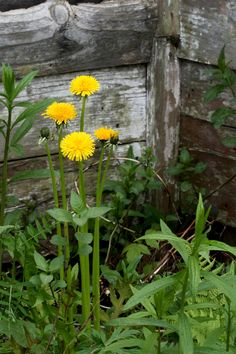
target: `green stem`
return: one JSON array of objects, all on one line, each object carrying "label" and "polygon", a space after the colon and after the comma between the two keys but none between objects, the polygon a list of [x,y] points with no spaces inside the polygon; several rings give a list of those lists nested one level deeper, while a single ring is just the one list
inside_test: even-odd
[{"label": "green stem", "polygon": [[231,324],[231,313],[230,313],[231,311],[230,300],[227,299],[228,309],[227,313],[228,315],[227,325],[226,342],[226,352],[229,352],[230,346],[230,340]]},{"label": "green stem", "polygon": [[[59,129],[58,147],[59,155],[59,164],[60,176],[60,180],[62,199],[62,205],[63,209],[67,210],[67,200],[65,184],[64,166],[64,162],[60,147],[60,145],[62,138],[62,126],[60,126]],[[69,263],[70,255],[70,251],[69,234],[68,223],[64,223],[64,227],[65,245],[65,268],[67,269]]]},{"label": "green stem", "polygon": [[[89,260],[89,255],[80,255],[81,280],[82,302],[82,319],[84,323],[86,322],[88,327],[90,326],[88,319],[90,315],[90,281]],[[85,185],[84,180],[83,163],[81,160],[79,163],[79,188],[84,207],[86,207],[86,200]],[[88,224],[86,223],[85,225],[81,227],[81,232],[85,232],[84,233],[88,232]]]},{"label": "green stem", "polygon": [[[93,285],[93,304],[94,324],[94,328],[99,331],[100,327],[100,285],[99,281],[100,275],[100,250],[99,239],[100,219],[96,217],[95,222],[94,229],[93,252],[93,273],[92,277]],[[101,189],[101,177],[103,161],[104,154],[105,150],[105,146],[103,144],[102,148],[99,161],[97,181],[96,192],[96,207],[100,207],[101,203],[102,190]]]},{"label": "green stem", "polygon": [[181,299],[181,312],[184,312],[185,298],[187,289],[188,281],[188,275],[189,273],[187,268],[186,267],[185,272],[183,286],[182,290]]},{"label": "green stem", "polygon": [[[59,201],[57,187],[56,178],[51,155],[50,150],[48,145],[48,141],[46,139],[45,146],[45,147],[48,159],[50,173],[51,177],[53,192],[54,202],[55,208],[59,208]],[[61,224],[58,222],[56,225],[57,235],[61,236],[62,235],[61,228]],[[60,279],[63,280],[64,280],[64,267],[63,264],[60,270]],[[58,245],[58,256],[62,256],[63,252],[62,247],[61,245]]]},{"label": "green stem", "polygon": [[[100,219],[96,217],[95,221],[94,230],[93,253],[93,304],[94,322],[94,326],[96,330],[100,330]],[[101,207],[102,195],[107,172],[109,165],[112,152],[112,146],[111,146],[104,170],[102,175],[102,170],[103,160],[105,149],[105,145],[103,145],[102,148],[99,161],[96,192],[96,207]]]},{"label": "green stem", "polygon": [[[1,191],[1,195],[0,216],[0,225],[4,225],[5,215],[5,210],[7,199],[7,189],[8,169],[8,158],[10,142],[11,125],[12,115],[12,108],[10,105],[8,108],[8,119],[6,132],[5,139],[4,154],[2,172]],[[0,237],[0,278],[1,276],[2,271],[3,255],[3,248],[2,237]]]},{"label": "green stem", "polygon": [[83,132],[84,130],[84,121],[85,113],[85,109],[87,97],[88,96],[84,96],[82,99],[82,107],[81,111],[80,126],[80,131]]}]

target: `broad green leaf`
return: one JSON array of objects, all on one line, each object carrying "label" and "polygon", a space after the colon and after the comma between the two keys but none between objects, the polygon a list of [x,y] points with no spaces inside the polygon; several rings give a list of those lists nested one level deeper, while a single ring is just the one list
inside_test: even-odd
[{"label": "broad green leaf", "polygon": [[24,149],[22,145],[20,144],[14,144],[16,145],[11,145],[9,146],[9,150],[11,154],[14,154],[20,157],[22,157],[24,154]]},{"label": "broad green leaf", "polygon": [[40,273],[40,274],[39,276],[42,283],[42,285],[48,285],[51,281],[52,283],[53,277],[54,276],[50,274],[50,275],[44,273]]},{"label": "broad green leaf", "polygon": [[18,320],[14,322],[12,321],[9,323],[10,327],[10,333],[12,337],[13,337],[17,344],[24,348],[28,347],[28,344],[26,336],[24,327],[21,320]]},{"label": "broad green leaf", "polygon": [[236,247],[231,246],[223,242],[214,240],[209,240],[207,246],[206,244],[206,248],[210,251],[219,251],[231,253],[232,255],[236,256]]},{"label": "broad green leaf", "polygon": [[2,235],[2,234],[10,231],[14,229],[16,227],[13,225],[3,225],[5,226],[0,226],[0,235]]},{"label": "broad green leaf", "polygon": [[48,264],[44,257],[36,251],[34,251],[34,258],[37,268],[46,272],[48,271]]},{"label": "broad green leaf", "polygon": [[181,192],[185,193],[186,192],[190,191],[192,188],[193,187],[191,182],[187,181],[182,181],[184,182],[181,182],[180,186]]},{"label": "broad green leaf", "polygon": [[211,120],[215,128],[219,128],[220,127],[225,123],[226,119],[227,119],[231,117],[236,114],[235,110],[229,107],[221,107],[217,109],[216,109],[212,115],[211,116]]},{"label": "broad green leaf", "polygon": [[33,170],[27,170],[18,172],[13,176],[11,180],[14,181],[16,181],[28,179],[40,179],[49,178],[51,177],[50,170],[48,169],[35,169]]},{"label": "broad green leaf", "polygon": [[59,246],[64,246],[65,244],[65,238],[61,237],[63,236],[57,235],[53,235],[50,241],[51,244]]},{"label": "broad green leaf", "polygon": [[181,312],[181,313],[178,314],[178,323],[177,321],[178,327],[178,331],[180,344],[181,352],[183,354],[192,354],[194,353],[193,344],[193,340],[191,330],[191,325],[188,318],[185,314]]},{"label": "broad green leaf", "polygon": [[124,306],[123,309],[125,311],[130,309],[138,304],[142,303],[143,300],[153,295],[159,291],[168,287],[174,286],[176,282],[176,277],[174,276],[169,276],[164,278],[156,280],[151,283],[144,286],[133,295],[127,302]]},{"label": "broad green leaf", "polygon": [[48,214],[56,220],[60,222],[72,222],[73,220],[71,213],[69,211],[59,208],[55,208],[53,209],[49,209],[47,212]]},{"label": "broad green leaf", "polygon": [[164,320],[159,320],[151,317],[143,318],[138,318],[140,319],[125,317],[127,318],[119,318],[111,320],[105,323],[106,326],[115,326],[119,327],[119,326],[123,327],[144,326],[150,326],[169,329],[171,330],[175,330],[175,327],[171,324]]},{"label": "broad green leaf", "polygon": [[225,90],[226,86],[227,85],[221,84],[219,84],[212,87],[213,88],[208,89],[204,95],[204,101],[206,102],[210,102],[217,98],[217,96]]},{"label": "broad green leaf", "polygon": [[81,196],[76,193],[77,192],[72,191],[71,194],[70,199],[70,203],[72,208],[76,213],[80,214],[81,212],[84,208],[84,204],[82,199]]},{"label": "broad green leaf", "polygon": [[191,292],[195,295],[197,292],[200,281],[200,268],[198,260],[196,257],[191,255],[188,259],[188,266],[189,276],[190,288]]},{"label": "broad green leaf", "polygon": [[19,94],[21,92],[28,86],[36,75],[37,73],[37,71],[33,71],[23,77],[17,84],[15,87],[13,95],[13,99],[15,99]]},{"label": "broad green leaf", "polygon": [[87,208],[86,214],[85,214],[88,219],[90,219],[100,217],[107,213],[107,212],[111,210],[111,208],[107,207],[92,207],[88,209]]},{"label": "broad green leaf", "polygon": [[235,148],[236,146],[236,137],[227,137],[223,139],[222,140],[222,144],[227,147],[230,148]]},{"label": "broad green leaf", "polygon": [[77,240],[82,244],[90,244],[92,242],[93,238],[93,234],[91,233],[87,233],[77,232],[76,235],[75,234]]},{"label": "broad green leaf", "polygon": [[7,65],[3,64],[2,67],[2,80],[6,95],[9,100],[12,101],[13,91],[14,93],[15,80],[15,76],[13,71],[10,65]]},{"label": "broad green leaf", "polygon": [[82,244],[79,246],[78,253],[78,254],[82,256],[86,256],[90,254],[91,252],[92,254],[92,250],[93,250],[91,246],[87,244]]},{"label": "broad green leaf", "polygon": [[[123,348],[142,347],[143,341],[136,338],[132,339],[122,339],[115,342],[107,346],[98,353],[101,354],[117,353],[117,351],[123,349]],[[122,351],[118,352],[121,353]]]},{"label": "broad green leaf", "polygon": [[104,277],[109,283],[114,284],[119,280],[121,279],[121,276],[119,272],[115,270],[110,269],[109,267],[105,265],[101,265],[101,270],[102,274]]},{"label": "broad green leaf", "polygon": [[62,255],[63,256],[59,256],[55,258],[50,262],[49,267],[49,272],[57,272],[62,266],[63,268],[64,262],[64,256]]},{"label": "broad green leaf", "polygon": [[[141,302],[142,306],[146,309],[147,313],[149,316],[153,316],[155,319],[157,312],[156,314],[156,310],[153,305],[150,299],[147,298],[145,299]],[[130,286],[131,289],[134,295],[135,294],[140,290],[138,290],[134,287],[131,285]]]},{"label": "broad green leaf", "polygon": [[87,216],[79,217],[77,216],[73,216],[73,222],[80,227],[81,227],[86,224],[88,220]]},{"label": "broad green leaf", "polygon": [[139,238],[139,239],[136,240],[143,240],[141,239],[150,240],[168,241],[179,253],[183,259],[186,264],[189,256],[191,252],[191,248],[189,244],[186,240],[180,238],[173,234],[167,226],[162,220],[161,223],[162,232],[158,232],[154,234],[148,234]]},{"label": "broad green leaf", "polygon": [[34,117],[31,117],[23,122],[20,126],[20,127],[17,128],[10,141],[10,144],[11,146],[15,146],[29,131],[32,127],[33,125],[33,121]]},{"label": "broad green leaf", "polygon": [[46,109],[53,101],[52,99],[45,99],[38,102],[30,104],[17,118],[13,124],[12,127],[14,127],[20,122],[23,120],[27,119],[31,120],[35,119],[35,115],[36,115]]},{"label": "broad green leaf", "polygon": [[186,164],[190,163],[193,159],[190,154],[188,150],[186,148],[182,148],[180,152],[180,157],[179,155],[180,163],[185,164]]}]

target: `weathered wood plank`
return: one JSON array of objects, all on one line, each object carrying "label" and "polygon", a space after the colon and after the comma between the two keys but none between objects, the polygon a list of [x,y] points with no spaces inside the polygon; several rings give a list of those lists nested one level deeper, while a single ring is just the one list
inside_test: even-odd
[{"label": "weathered wood plank", "polygon": [[213,155],[221,157],[227,157],[227,159],[236,160],[236,149],[230,148],[225,147],[221,142],[222,139],[229,136],[233,136],[236,137],[236,129],[229,127],[225,126],[220,128],[221,129],[216,129],[208,122],[186,116],[181,116],[180,133],[181,140],[181,144],[187,147],[192,149],[197,150],[208,153],[209,155]]},{"label": "weathered wood plank", "polygon": [[180,13],[180,33],[181,41],[178,56],[182,58],[204,63],[212,64],[216,64],[219,53],[222,47],[226,44],[226,57],[231,63],[232,68],[236,69],[236,59],[235,55],[236,49],[236,4],[235,0],[207,0],[181,0]]},{"label": "weathered wood plank", "polygon": [[[22,208],[23,206],[30,201],[36,204],[39,209],[48,208],[52,204],[53,196],[52,192],[51,179],[40,179],[34,180],[30,179],[22,180],[17,182],[11,181],[12,178],[16,172],[22,172],[20,171],[48,168],[47,156],[45,156],[13,161],[9,162],[9,177],[10,181],[9,188],[9,195],[16,195],[20,200]],[[132,146],[135,156],[140,156],[142,151],[145,147],[145,143],[140,143],[135,143],[120,145],[115,149],[108,175],[109,176],[114,178],[117,174],[115,167],[120,158],[125,157],[129,146]],[[95,193],[96,179],[97,163],[99,156],[99,150],[96,150],[94,157],[88,160],[85,165],[86,185],[87,194],[91,197]],[[69,195],[71,190],[75,188],[75,183],[78,177],[78,165],[74,162],[65,159],[65,173],[67,194]],[[52,156],[55,169],[59,169],[59,163],[57,153]]]},{"label": "weathered wood plank", "polygon": [[[93,96],[90,96],[87,103],[85,128],[88,132],[92,133],[94,129],[104,125],[110,126],[120,132],[120,138],[122,142],[144,141],[146,132],[146,68],[143,64],[139,66],[134,66],[100,70],[91,72],[98,80],[101,85],[101,90]],[[67,74],[53,76],[36,78],[24,94],[22,94],[22,100],[38,101],[40,99],[48,97],[55,97],[57,100],[74,102],[79,108],[80,106],[78,99],[70,94],[69,87],[70,82],[79,73]],[[43,147],[38,144],[39,133],[41,128],[47,126],[55,131],[55,125],[53,121],[40,117],[36,117],[34,126],[32,129],[22,141],[25,151],[25,157],[38,156],[45,154]],[[67,132],[71,132],[78,129],[79,125],[79,119],[76,119],[68,124]],[[1,137],[0,146],[0,162],[3,155],[3,140]],[[52,146],[52,152],[57,151],[56,141]],[[11,158],[17,158],[17,156],[11,155]],[[5,111],[0,111],[1,116]]]},{"label": "weathered wood plank", "polygon": [[52,0],[27,9],[19,9],[0,13],[0,37],[1,61],[12,65],[20,76],[33,69],[37,69],[40,75],[54,74],[115,66],[149,62],[153,36],[157,21],[157,7],[154,0],[132,0],[126,1],[118,0],[106,1],[99,4],[85,4],[71,5],[66,1],[59,2]]},{"label": "weathered wood plank", "polygon": [[180,30],[180,17],[179,19],[180,11],[180,3],[179,5],[180,0],[169,0],[168,2],[164,1],[157,1],[159,19],[157,25],[157,27],[155,35],[157,37],[166,37],[176,46],[177,46],[179,42]]},{"label": "weathered wood plank", "polygon": [[[232,135],[236,136],[236,130],[229,127],[224,127],[218,131],[209,123],[205,121],[188,117],[181,116],[180,135],[180,141],[181,145],[188,148],[192,156],[198,161],[206,163],[207,167],[203,174],[196,177],[195,182],[200,186],[206,188],[207,194],[211,194],[215,189],[216,191],[208,200],[218,211],[218,220],[232,226],[236,226],[236,216],[235,212],[236,204],[236,159],[235,149],[228,149],[221,144],[220,139],[228,135]],[[229,180],[234,176],[233,180]]]},{"label": "weathered wood plank", "polygon": [[[180,66],[181,70],[181,114],[186,115],[196,118],[209,121],[212,114],[215,109],[221,107],[223,104],[227,107],[232,107],[236,108],[236,104],[233,100],[232,94],[228,91],[221,94],[218,99],[213,101],[209,103],[205,103],[203,97],[204,94],[212,85],[211,77],[208,71],[209,66],[195,63],[191,62],[182,61]],[[227,125],[234,127],[236,127],[236,123],[235,118],[227,120]]]},{"label": "weathered wood plank", "polygon": [[[147,136],[147,144],[152,147],[155,155],[157,156],[158,164],[162,174],[166,167],[175,164],[178,153],[179,129],[180,84],[179,77],[179,64],[176,55],[176,48],[164,38],[160,38],[154,41],[153,48],[152,59],[148,69],[148,87]],[[162,209],[168,210],[170,206],[166,194],[158,195],[157,201]],[[165,176],[170,185],[169,188],[174,196],[174,186],[173,181],[169,176]]]}]

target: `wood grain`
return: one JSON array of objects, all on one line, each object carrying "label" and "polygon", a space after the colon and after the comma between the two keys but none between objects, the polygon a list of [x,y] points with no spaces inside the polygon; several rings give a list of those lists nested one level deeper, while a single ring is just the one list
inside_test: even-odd
[{"label": "wood grain", "polygon": [[1,61],[12,65],[20,76],[33,69],[37,69],[40,75],[57,74],[92,69],[149,62],[153,36],[157,21],[157,8],[154,0],[134,0],[124,1],[120,0],[106,1],[99,4],[86,3],[86,4],[71,5],[66,1],[51,0],[26,9],[19,9],[0,13],[0,37]]},{"label": "wood grain", "polygon": [[232,68],[236,69],[236,59],[235,55],[236,49],[236,4],[235,0],[208,0],[207,2],[204,0],[181,0],[180,5],[180,38],[181,38],[178,56],[185,59],[198,62],[210,64],[216,64],[218,56],[222,47],[226,46],[225,50],[227,59],[232,67]]},{"label": "wood grain", "polygon": [[[101,85],[101,89],[97,94],[90,96],[87,102],[85,127],[86,131],[93,133],[94,129],[103,126],[109,126],[119,131],[121,142],[144,141],[146,138],[146,67],[141,65],[139,66],[132,66],[109,69],[105,69],[89,72],[97,78]],[[54,98],[58,101],[66,101],[73,102],[77,107],[80,113],[81,106],[77,98],[71,95],[69,91],[69,85],[71,80],[77,75],[83,74],[83,72],[78,73],[67,74],[36,78],[21,98],[23,100],[37,101],[43,98],[49,97]],[[41,128],[47,126],[56,134],[55,123],[49,119],[39,116],[35,118],[35,123],[32,129],[22,141],[25,152],[24,157],[29,157],[40,156],[45,154],[43,147],[38,144]],[[68,133],[79,129],[79,119],[75,119],[68,124]],[[3,139],[0,140],[0,155],[2,160],[3,152]],[[58,151],[56,141],[51,146],[52,152]],[[15,159],[18,157],[12,154],[10,159]],[[4,115],[3,109],[0,114]]]}]

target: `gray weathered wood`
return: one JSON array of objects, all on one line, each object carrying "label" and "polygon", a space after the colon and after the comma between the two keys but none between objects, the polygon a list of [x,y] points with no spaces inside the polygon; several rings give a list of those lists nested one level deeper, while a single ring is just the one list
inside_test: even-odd
[{"label": "gray weathered wood", "polygon": [[[211,76],[208,70],[210,66],[198,64],[193,62],[181,61],[181,113],[192,117],[201,119],[209,121],[212,114],[215,109],[223,105],[236,108],[235,102],[233,102],[232,94],[228,91],[224,92],[215,100],[209,103],[204,102],[204,94],[213,84],[211,80]],[[231,126],[236,127],[235,116],[234,118],[227,120],[227,125]]]},{"label": "gray weathered wood", "polygon": [[[33,202],[37,208],[44,209],[44,208],[48,209],[51,204],[51,207],[53,198],[51,180],[49,179],[29,179],[16,181],[12,181],[13,176],[18,172],[29,170],[48,168],[47,156],[39,156],[41,157],[28,158],[21,160],[17,160],[9,162],[9,195],[14,195],[18,197],[23,208],[26,203]],[[126,156],[129,146],[133,146],[134,156],[140,156],[142,151],[145,147],[145,143],[134,143],[119,145],[115,149],[108,174],[108,178],[114,178],[117,174],[116,166],[118,162],[122,163],[122,157]],[[86,189],[87,193],[90,198],[95,195],[95,190],[97,174],[97,164],[99,157],[99,149],[97,149],[94,156],[85,162]],[[75,184],[78,179],[78,164],[65,159],[65,172],[67,193],[69,196],[71,189],[75,190]],[[59,163],[57,154],[52,155],[54,167],[57,171],[59,168]],[[59,196],[60,192],[59,180],[58,184]]]},{"label": "gray weathered wood", "polygon": [[216,64],[219,53],[222,47],[226,44],[226,55],[228,60],[231,61],[231,66],[236,69],[236,59],[235,55],[236,49],[236,4],[235,0],[207,0],[180,0],[180,35],[181,39],[180,44],[180,48],[178,52],[178,56],[185,59],[210,64]]},{"label": "gray weathered wood", "polygon": [[20,76],[33,69],[37,69],[40,75],[54,74],[115,66],[149,62],[153,36],[157,21],[157,9],[156,2],[152,0],[131,0],[127,1],[119,0],[105,1],[99,4],[85,4],[71,5],[66,1],[49,0],[46,2],[27,9],[21,9],[0,13],[0,38],[1,62],[12,64]]},{"label": "gray weathered wood", "polygon": [[[122,142],[144,141],[146,137],[145,125],[146,117],[146,69],[144,65],[99,70],[91,72],[98,80],[101,85],[100,91],[94,95],[89,97],[87,102],[85,126],[86,131],[92,133],[93,130],[101,126],[110,126],[120,132],[120,138]],[[78,113],[81,106],[76,97],[71,95],[69,91],[70,81],[77,75],[85,74],[81,72],[77,73],[35,78],[28,90],[21,96],[22,100],[38,101],[40,99],[50,97],[55,98],[59,101],[66,101],[73,102],[78,108]],[[25,151],[24,157],[28,157],[39,156],[45,154],[44,148],[38,144],[39,137],[41,128],[47,126],[55,131],[55,125],[53,121],[40,116],[35,118],[35,123],[33,128],[22,141]],[[68,124],[67,132],[71,132],[79,129],[79,119],[77,118]],[[2,159],[3,153],[3,140],[1,137],[0,146],[0,160]],[[57,151],[56,141],[51,147],[53,152]],[[11,158],[17,158],[17,156],[11,154]],[[5,111],[0,111],[1,116]]]},{"label": "gray weathered wood", "polygon": [[[178,152],[179,128],[179,109],[180,99],[179,64],[176,55],[176,50],[174,46],[164,38],[161,38],[154,41],[153,47],[152,60],[148,68],[148,90],[147,135],[147,144],[153,148],[154,153],[157,157],[158,161],[158,167],[161,169],[161,175],[166,168],[175,164]],[[168,209],[168,201],[168,197],[162,193],[158,200],[162,209]],[[164,176],[168,178],[169,186],[173,193],[173,180],[171,180],[170,176]]]}]

